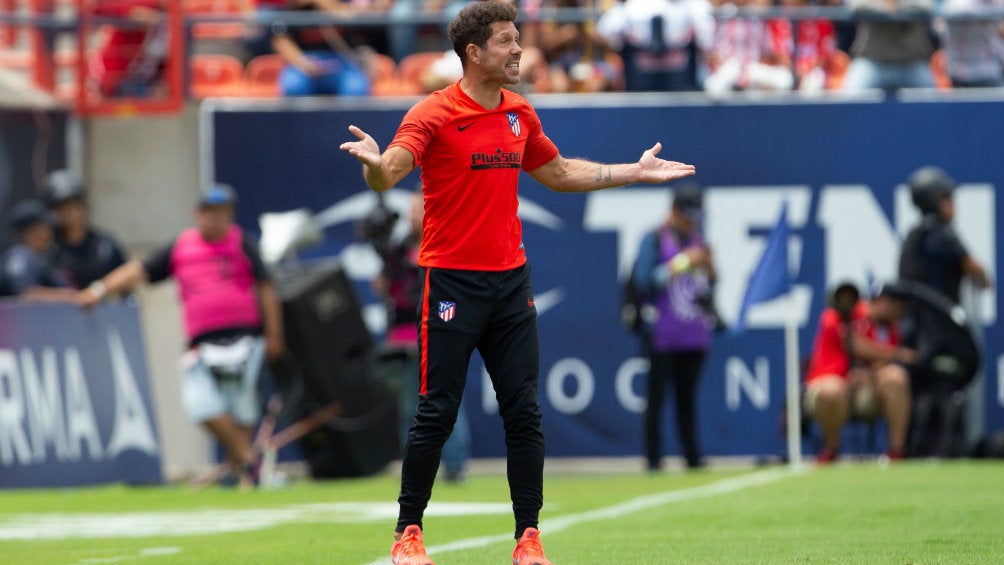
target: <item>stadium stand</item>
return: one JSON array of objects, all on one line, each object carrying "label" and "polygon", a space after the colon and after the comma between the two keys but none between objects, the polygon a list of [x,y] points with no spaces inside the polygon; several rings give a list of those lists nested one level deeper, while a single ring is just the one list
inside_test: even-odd
[{"label": "stadium stand", "polygon": [[[183,0],[182,9],[186,15],[201,16],[215,16],[235,18],[241,16],[242,10],[237,0]],[[192,39],[207,39],[238,40],[244,38],[246,26],[242,23],[231,21],[223,21],[219,22],[205,22],[194,24],[191,29]]]},{"label": "stadium stand", "polygon": [[[78,74],[95,72],[91,63],[110,27],[107,16],[96,20],[91,13],[78,20],[78,9],[95,3],[57,0],[47,8],[27,0],[0,0],[0,72],[7,83],[12,77],[35,95],[43,97],[48,94],[56,101],[72,101],[86,80],[74,78]],[[179,62],[188,66],[188,72],[174,76],[187,76],[188,83],[176,86],[187,97],[197,99],[210,95],[261,97],[281,97],[276,81],[282,65],[276,56],[251,56],[245,44],[250,21],[266,26],[271,16],[267,13],[250,14],[250,4],[239,0],[180,0],[168,4],[180,7],[185,42],[177,53],[188,53]],[[374,51],[370,45],[354,45],[365,52],[360,55],[368,64],[374,96],[411,96],[425,93],[421,80],[422,72],[443,54],[438,51],[420,51],[406,56],[397,64],[385,53]],[[792,22],[814,18],[830,19],[836,22],[854,22],[856,16],[844,7],[810,8],[783,11],[773,8],[716,9],[716,18],[752,17],[768,19],[789,18]],[[383,12],[361,12],[350,17],[320,13],[301,18],[283,15],[283,24],[295,27],[311,27],[323,24],[336,24],[341,29],[380,27],[387,19]],[[542,21],[567,22],[593,22],[603,13],[594,7],[554,8],[557,3],[541,2],[541,9],[531,16]],[[846,50],[837,49],[825,62],[825,90],[840,90],[851,57]],[[930,56],[930,67],[938,89],[946,90],[952,88],[947,69],[947,52],[940,48]],[[529,87],[532,92],[563,92],[540,74]],[[623,90],[623,62],[615,53],[607,59],[620,78],[612,82],[614,90]],[[204,55],[227,55],[248,63],[237,82],[234,77],[236,67],[231,60],[205,58]],[[124,18],[118,29],[138,26],[137,21]],[[937,13],[933,22],[952,19],[953,15]],[[78,54],[81,45],[90,53],[83,57]],[[82,29],[86,35],[82,42],[75,39]],[[997,19],[1001,14],[987,13],[986,18]],[[172,56],[166,59],[168,66],[175,64]],[[152,88],[153,93],[163,92],[165,88]]]}]

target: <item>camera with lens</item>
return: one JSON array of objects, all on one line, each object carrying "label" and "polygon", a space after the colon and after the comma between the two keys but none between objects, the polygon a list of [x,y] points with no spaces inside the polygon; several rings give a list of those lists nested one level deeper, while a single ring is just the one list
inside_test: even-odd
[{"label": "camera with lens", "polygon": [[357,237],[373,246],[381,258],[391,251],[392,244],[392,235],[395,226],[400,217],[399,213],[388,208],[381,192],[377,194],[378,199],[374,208],[357,224]]}]

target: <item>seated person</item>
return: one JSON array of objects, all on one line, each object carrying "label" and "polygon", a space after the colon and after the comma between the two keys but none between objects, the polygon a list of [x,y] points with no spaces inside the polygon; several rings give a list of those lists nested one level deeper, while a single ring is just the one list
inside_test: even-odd
[{"label": "seated person", "polygon": [[[336,27],[328,25],[313,27],[293,27],[277,19],[271,26],[271,47],[288,62],[279,77],[281,90],[285,96],[337,95],[344,96],[364,96],[370,93],[370,80],[365,70],[358,61],[355,52],[345,41]],[[340,4],[313,0],[296,0],[286,9],[297,11],[318,11],[346,15],[352,15],[350,7],[338,12]]]},{"label": "seated person", "polygon": [[915,352],[901,347],[898,322],[906,307],[905,293],[894,285],[883,286],[875,297],[867,301],[861,300],[857,287],[845,282],[834,291],[831,305],[821,315],[805,382],[804,407],[807,414],[822,427],[823,445],[816,458],[817,464],[826,464],[835,460],[839,452],[842,427],[852,417],[870,419],[881,413],[888,427],[888,457],[892,461],[903,457],[909,423],[911,402],[909,374],[903,364],[913,362]]},{"label": "seated person", "polygon": [[609,48],[619,52],[623,64],[626,91],[700,91],[700,70],[705,53],[711,46],[716,23],[711,11],[711,4],[706,0],[628,0],[613,4],[601,15],[596,25],[597,34]]},{"label": "seated person", "polygon": [[[716,21],[712,41],[706,57],[709,74],[703,82],[704,90],[712,94],[720,94],[732,91],[787,91],[794,87],[794,77],[790,63],[781,49],[773,40],[768,22],[756,14],[751,17],[743,16]],[[748,10],[754,15],[760,3],[753,0],[735,0],[734,5],[738,8]]]}]

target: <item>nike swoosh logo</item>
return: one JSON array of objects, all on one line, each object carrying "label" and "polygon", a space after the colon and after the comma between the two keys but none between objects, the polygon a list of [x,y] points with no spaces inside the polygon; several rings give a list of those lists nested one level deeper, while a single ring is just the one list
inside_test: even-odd
[{"label": "nike swoosh logo", "polygon": [[457,126],[457,130],[459,131],[463,131],[465,130],[474,124],[474,122],[472,122],[462,126],[458,124]]}]

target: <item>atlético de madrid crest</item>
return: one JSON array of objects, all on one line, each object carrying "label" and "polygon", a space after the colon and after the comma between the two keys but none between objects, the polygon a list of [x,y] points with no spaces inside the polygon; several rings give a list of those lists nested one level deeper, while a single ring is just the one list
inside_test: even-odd
[{"label": "atl\u00e9tico de madrid crest", "polygon": [[439,318],[445,322],[448,322],[454,318],[456,314],[456,304],[452,301],[439,301],[438,314]]},{"label": "atl\u00e9tico de madrid crest", "polygon": [[521,132],[521,128],[518,115],[516,112],[507,112],[507,116],[509,125],[512,131],[516,137],[519,137]]}]

